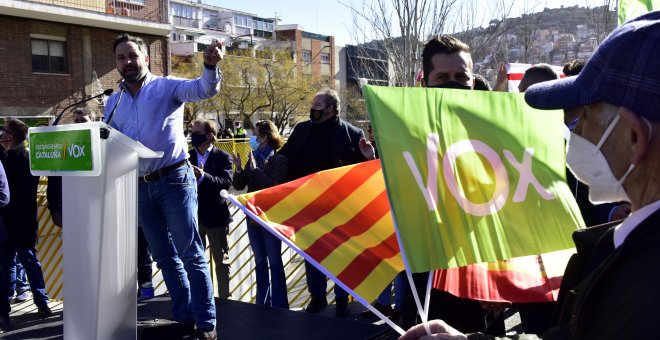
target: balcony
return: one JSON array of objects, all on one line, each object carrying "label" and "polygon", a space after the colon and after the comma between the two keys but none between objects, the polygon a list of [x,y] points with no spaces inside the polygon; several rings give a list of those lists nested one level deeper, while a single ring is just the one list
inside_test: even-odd
[{"label": "balcony", "polygon": [[164,18],[163,13],[163,9],[161,5],[162,0],[17,0],[21,2],[38,3],[83,10],[87,11],[104,13],[112,15],[131,17],[137,19],[155,22],[162,22]]},{"label": "balcony", "polygon": [[199,23],[200,21],[196,19],[186,18],[185,17],[173,16],[172,19],[172,24],[176,26],[188,27],[193,28],[199,29]]},{"label": "balcony", "polygon": [[12,0],[0,0],[0,12],[5,15],[57,22],[125,31],[158,35],[168,35],[170,28],[167,12],[167,0]]}]

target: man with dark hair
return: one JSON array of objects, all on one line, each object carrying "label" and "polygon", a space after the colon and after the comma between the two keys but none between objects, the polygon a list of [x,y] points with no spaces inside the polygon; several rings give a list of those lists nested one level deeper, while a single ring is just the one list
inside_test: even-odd
[{"label": "man with dark hair", "polygon": [[[286,180],[293,180],[320,171],[362,162],[366,160],[360,150],[359,141],[365,137],[363,131],[346,122],[339,117],[341,103],[337,92],[331,89],[323,89],[316,94],[310,112],[310,120],[297,124],[285,145],[281,148],[280,153],[289,159],[289,172]],[[312,297],[310,304],[306,307],[306,312],[317,313],[327,305],[326,294],[327,278],[310,263],[305,262],[308,289]],[[334,290],[336,298],[336,316],[345,317],[349,315],[348,306],[348,293],[335,284]]]},{"label": "man with dark hair", "polygon": [[[221,76],[216,64],[222,59],[221,43],[212,43],[203,53],[203,76],[193,80],[152,75],[148,69],[150,60],[144,40],[124,33],[115,40],[113,47],[117,69],[123,80],[119,85],[121,90],[109,97],[106,107],[106,120],[111,126],[153,150],[164,152],[163,157],[158,159],[141,159],[138,172],[138,223],[142,229],[172,298],[174,319],[190,327],[195,324],[193,339],[216,339],[216,315],[211,278],[201,239],[198,232],[197,209],[197,185],[193,168],[188,161],[188,146],[183,130],[183,104],[211,97],[218,93]],[[108,115],[116,104],[116,113],[110,122]]]},{"label": "man with dark hair", "polygon": [[96,113],[94,110],[87,108],[80,107],[75,109],[74,108],[73,114],[74,112],[74,123],[85,123],[92,122],[96,121]]},{"label": "man with dark hair", "polygon": [[211,252],[215,265],[215,269],[218,286],[218,296],[222,298],[230,298],[229,286],[230,272],[229,250],[227,238],[229,230],[229,224],[233,221],[226,200],[220,194],[221,190],[227,190],[231,186],[233,170],[231,156],[226,152],[212,145],[216,141],[217,129],[214,121],[203,119],[194,121],[192,129],[191,142],[193,148],[189,152],[198,187],[198,202],[199,232],[205,249],[207,236],[208,238]]},{"label": "man with dark hair", "polygon": [[474,90],[488,91],[492,91],[492,89],[487,79],[483,76],[478,74],[473,74],[474,80]]},{"label": "man with dark hair", "polygon": [[[529,105],[538,109],[553,110],[580,107],[584,109],[569,141],[566,159],[568,165],[577,178],[589,186],[589,197],[594,202],[630,201],[633,213],[625,221],[576,231],[573,235],[577,252],[570,260],[564,275],[558,303],[560,315],[556,326],[546,331],[542,339],[640,339],[657,338],[657,307],[660,303],[660,291],[657,286],[660,276],[657,260],[660,256],[660,119],[660,57],[660,11],[655,11],[627,22],[613,31],[601,44],[578,76],[533,85],[525,92],[525,99]],[[488,339],[484,334],[462,334],[441,320],[430,321],[431,337],[449,339]],[[423,325],[417,325],[399,339],[418,339],[426,335]],[[518,335],[516,339],[532,339],[535,335]]]},{"label": "man with dark hair", "polygon": [[435,87],[465,89],[473,89],[473,65],[469,47],[464,43],[458,39],[447,35],[439,35],[426,42],[423,49],[422,58],[423,75],[422,86],[427,87]]},{"label": "man with dark hair", "polygon": [[[45,318],[51,316],[52,312],[48,306],[49,299],[47,295],[41,265],[37,257],[36,248],[38,224],[37,217],[37,189],[39,178],[30,174],[29,153],[25,146],[24,142],[27,136],[28,128],[23,122],[13,118],[7,118],[0,134],[0,144],[4,148],[0,154],[0,159],[5,169],[11,195],[10,203],[0,210],[0,214],[8,235],[8,240],[0,246],[0,272],[8,276],[17,256],[25,269],[30,285],[34,302],[38,309],[38,316]],[[8,277],[1,278],[8,281]]]},{"label": "man with dark hair", "polygon": [[519,92],[524,93],[528,87],[534,84],[546,81],[559,79],[560,77],[550,65],[542,63],[531,66],[526,70],[522,79],[518,86]]},{"label": "man with dark hair", "polygon": [[572,61],[565,64],[563,68],[563,72],[566,77],[578,75],[584,67],[585,65],[585,61],[580,59],[577,59]]}]

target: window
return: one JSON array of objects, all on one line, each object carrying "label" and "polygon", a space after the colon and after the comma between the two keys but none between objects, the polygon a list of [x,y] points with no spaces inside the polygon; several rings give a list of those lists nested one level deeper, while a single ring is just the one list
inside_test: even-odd
[{"label": "window", "polygon": [[329,53],[321,53],[321,63],[326,64],[330,64],[330,57]]},{"label": "window", "polygon": [[273,24],[272,23],[268,23],[267,28],[267,29],[269,32],[273,32],[274,28]]},{"label": "window", "polygon": [[196,17],[196,11],[194,11],[193,7],[180,4],[176,3],[172,3],[172,14],[175,16],[183,17],[192,19]]},{"label": "window", "polygon": [[302,53],[302,60],[307,62],[311,62],[312,58],[311,55],[311,51],[309,50],[303,50]]},{"label": "window", "polygon": [[66,46],[65,41],[41,39],[35,39],[31,39],[32,57],[32,66],[33,72],[54,73],[68,73],[68,67],[66,59]]}]

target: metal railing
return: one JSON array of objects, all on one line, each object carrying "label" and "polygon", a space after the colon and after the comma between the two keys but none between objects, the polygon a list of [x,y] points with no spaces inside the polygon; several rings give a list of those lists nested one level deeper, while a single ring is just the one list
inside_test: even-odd
[{"label": "metal railing", "polygon": [[165,14],[167,9],[167,0],[16,0],[19,1],[44,4],[83,10],[87,11],[104,13],[110,15],[128,17],[141,20],[164,23],[168,22],[168,18]]}]

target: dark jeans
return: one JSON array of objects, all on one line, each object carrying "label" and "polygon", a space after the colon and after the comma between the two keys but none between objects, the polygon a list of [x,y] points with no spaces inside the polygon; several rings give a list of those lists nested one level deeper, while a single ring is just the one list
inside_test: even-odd
[{"label": "dark jeans", "polygon": [[152,265],[153,261],[151,255],[150,249],[141,227],[138,226],[137,251],[137,257],[138,265],[137,269],[138,285],[142,285],[146,283],[152,283],[152,279],[153,275],[152,270]]},{"label": "dark jeans", "polygon": [[289,309],[287,294],[286,279],[283,265],[281,257],[281,241],[261,226],[252,223],[248,223],[247,228],[250,244],[254,254],[256,281],[257,286],[256,303],[263,305],[269,305],[275,307]]},{"label": "dark jeans", "polygon": [[201,330],[210,330],[215,328],[216,320],[216,312],[210,273],[205,257],[201,239],[198,232],[197,213],[197,183],[191,166],[186,164],[157,180],[146,183],[139,183],[138,204],[138,223],[142,228],[151,250],[153,257],[161,271],[172,300],[174,320],[182,322],[195,319],[197,328]]},{"label": "dark jeans", "polygon": [[[309,291],[312,297],[317,298],[321,298],[325,299],[327,286],[327,280],[326,276],[312,265],[309,262],[305,261],[306,279]],[[348,293],[339,286],[335,284],[334,289],[335,296],[337,301],[348,301]]]},{"label": "dark jeans", "polygon": [[[4,281],[5,287],[10,287],[10,274],[16,257],[22,263],[27,275],[31,288],[35,305],[40,306],[46,305],[49,300],[45,288],[45,283],[40,262],[37,257],[35,248],[17,249],[5,244],[0,247],[0,269],[3,274],[2,280]],[[7,292],[8,288],[1,291]]]},{"label": "dark jeans", "polygon": [[10,276],[10,280],[8,292],[8,299],[11,301],[15,292],[17,296],[25,292],[30,290],[30,287],[25,270],[20,261],[15,256],[13,263],[11,267]]}]

